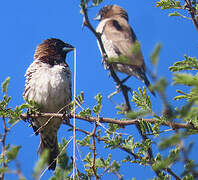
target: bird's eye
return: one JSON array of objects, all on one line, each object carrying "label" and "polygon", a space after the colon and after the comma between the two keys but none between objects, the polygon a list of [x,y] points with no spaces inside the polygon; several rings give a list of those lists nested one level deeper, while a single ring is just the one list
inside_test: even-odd
[{"label": "bird's eye", "polygon": [[54,63],[54,65],[60,64],[61,61],[59,60],[55,60]]}]

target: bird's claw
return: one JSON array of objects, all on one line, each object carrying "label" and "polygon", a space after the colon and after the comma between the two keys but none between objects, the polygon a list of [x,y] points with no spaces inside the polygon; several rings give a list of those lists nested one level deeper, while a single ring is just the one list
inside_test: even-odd
[{"label": "bird's claw", "polygon": [[71,113],[66,113],[68,112],[64,111],[62,117],[63,121],[67,124],[69,124],[69,122],[72,117]]},{"label": "bird's claw", "polygon": [[33,123],[36,119],[30,116],[35,113],[31,111],[33,110],[29,109],[27,111],[27,118],[23,121],[28,122],[30,123],[32,128],[33,128],[33,130],[37,136],[39,134],[38,129]]},{"label": "bird's claw", "polygon": [[120,92],[119,88],[116,87],[116,91],[115,91],[109,95],[108,94],[108,99],[112,100],[112,97]]}]

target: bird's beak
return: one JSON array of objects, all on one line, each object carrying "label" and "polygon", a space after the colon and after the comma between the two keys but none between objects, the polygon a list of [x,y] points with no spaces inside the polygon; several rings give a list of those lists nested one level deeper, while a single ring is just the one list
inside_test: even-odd
[{"label": "bird's beak", "polygon": [[71,46],[63,47],[63,51],[68,52],[72,51],[74,48],[74,47],[70,45]]},{"label": "bird's beak", "polygon": [[101,15],[99,14],[94,18],[92,19],[95,20],[100,21],[101,19]]}]

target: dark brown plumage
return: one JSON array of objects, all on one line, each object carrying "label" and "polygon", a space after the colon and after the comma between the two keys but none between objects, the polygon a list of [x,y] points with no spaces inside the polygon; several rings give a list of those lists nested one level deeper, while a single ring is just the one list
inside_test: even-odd
[{"label": "dark brown plumage", "polygon": [[[72,46],[58,39],[52,38],[44,41],[39,45],[37,47],[34,56],[34,60],[27,70],[25,75],[26,79],[24,94],[23,95],[25,99],[32,100],[36,102],[39,106],[40,112],[49,112],[54,113],[61,112],[65,111],[69,113],[69,105],[72,100],[71,81],[71,73],[69,67],[65,61],[66,55],[69,51],[73,50]],[[57,138],[57,133],[60,126],[62,122],[62,119],[52,118],[37,118],[32,122],[32,126],[36,134],[40,133],[40,145],[38,151],[41,155],[45,148],[49,150],[48,169],[54,170],[56,166],[56,159],[59,152]]]},{"label": "dark brown plumage", "polygon": [[[100,22],[97,27],[96,31],[100,33],[101,33],[101,38],[108,58],[112,58],[125,57],[127,58],[127,62],[111,62],[112,66],[115,71],[118,71],[126,74],[130,76],[134,76],[144,82],[149,89],[150,83],[147,78],[145,72],[146,70],[144,60],[140,48],[135,52],[132,51],[134,47],[135,46],[139,45],[136,36],[134,32],[128,23],[128,15],[126,11],[121,7],[116,5],[110,5],[102,8],[95,19],[100,21]],[[154,95],[153,91],[150,92]]]}]

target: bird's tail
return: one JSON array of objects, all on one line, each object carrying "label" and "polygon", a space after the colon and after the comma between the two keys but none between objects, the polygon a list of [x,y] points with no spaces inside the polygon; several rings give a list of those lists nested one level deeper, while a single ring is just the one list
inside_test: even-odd
[{"label": "bird's tail", "polygon": [[52,133],[49,137],[49,135],[45,136],[47,135],[40,133],[40,145],[38,151],[39,154],[43,154],[41,153],[46,149],[50,150],[49,151],[48,166],[49,171],[50,170],[55,170],[56,166],[56,159],[59,153],[59,151],[57,139],[57,135],[56,133],[53,137]]}]

